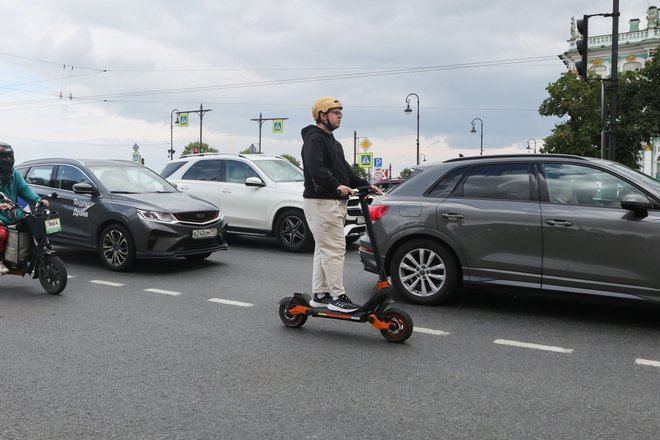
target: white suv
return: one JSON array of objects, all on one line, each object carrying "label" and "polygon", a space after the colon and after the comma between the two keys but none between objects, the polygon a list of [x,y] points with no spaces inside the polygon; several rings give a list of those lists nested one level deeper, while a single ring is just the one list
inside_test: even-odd
[{"label": "white suv", "polygon": [[[227,232],[253,235],[274,236],[285,250],[292,252],[299,252],[311,249],[314,243],[303,213],[303,171],[283,157],[263,154],[221,154],[192,155],[168,162],[160,175],[177,186],[179,190],[201,197],[220,207],[229,223]],[[365,231],[364,219],[357,198],[349,199],[348,214],[344,230],[347,242],[355,242]]]}]

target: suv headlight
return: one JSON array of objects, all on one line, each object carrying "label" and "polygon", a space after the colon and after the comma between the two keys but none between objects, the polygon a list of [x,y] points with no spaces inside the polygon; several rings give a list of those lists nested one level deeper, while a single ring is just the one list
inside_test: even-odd
[{"label": "suv headlight", "polygon": [[163,223],[176,223],[176,219],[172,214],[168,213],[152,211],[137,209],[138,216],[143,220],[156,222]]}]

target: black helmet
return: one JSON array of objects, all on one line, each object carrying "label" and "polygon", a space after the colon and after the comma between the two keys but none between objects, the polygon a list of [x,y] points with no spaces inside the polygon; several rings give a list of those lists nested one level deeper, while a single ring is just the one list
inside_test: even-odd
[{"label": "black helmet", "polygon": [[10,145],[6,143],[0,141],[0,173],[7,174],[11,172],[13,168],[15,161],[14,155],[14,151]]}]

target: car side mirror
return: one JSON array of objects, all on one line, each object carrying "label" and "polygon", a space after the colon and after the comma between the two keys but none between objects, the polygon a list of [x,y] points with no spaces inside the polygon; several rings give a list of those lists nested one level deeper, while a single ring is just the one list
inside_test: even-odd
[{"label": "car side mirror", "polygon": [[630,194],[623,197],[621,204],[622,208],[633,212],[636,217],[643,218],[648,216],[648,210],[650,209],[651,205],[650,201],[644,196],[640,194]]},{"label": "car side mirror", "polygon": [[245,185],[248,186],[264,187],[266,185],[261,178],[257,177],[247,177],[245,181]]},{"label": "car side mirror", "polygon": [[72,188],[75,193],[80,194],[87,194],[98,195],[99,193],[98,189],[89,183],[85,182],[80,182],[75,184],[74,184]]}]

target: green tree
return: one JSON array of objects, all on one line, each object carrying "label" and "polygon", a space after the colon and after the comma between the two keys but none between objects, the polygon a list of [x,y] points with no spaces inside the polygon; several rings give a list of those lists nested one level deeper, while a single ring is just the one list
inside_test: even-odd
[{"label": "green tree", "polygon": [[599,110],[600,88],[599,83],[592,81],[584,82],[572,71],[567,71],[555,83],[549,84],[546,89],[550,96],[543,101],[538,112],[543,116],[556,116],[563,119],[552,131],[551,135],[544,139],[545,143],[543,151],[547,153],[561,153],[592,157],[600,157],[600,114]]},{"label": "green tree", "polygon": [[[186,145],[181,154],[181,158],[185,155],[190,155],[195,154],[194,152],[195,148],[199,147],[199,141],[195,141],[197,142],[192,142]],[[197,154],[210,153],[218,153],[218,150],[216,148],[212,147],[205,143],[203,143]]]},{"label": "green tree", "polygon": [[412,173],[413,171],[411,168],[407,167],[400,171],[399,178],[401,179],[405,179],[409,177]]},{"label": "green tree", "polygon": [[[600,91],[601,85],[596,76],[592,76],[589,82],[582,82],[574,72],[566,72],[554,83],[548,85],[547,90],[550,96],[544,100],[539,109],[539,113],[544,116],[555,116],[565,119],[557,125],[545,140],[544,152],[555,153],[566,153],[597,157],[600,157]],[[615,160],[633,168],[638,168],[639,164],[641,145],[650,143],[653,138],[660,136],[660,97],[657,91],[660,87],[660,60],[654,53],[641,70],[623,72],[618,79],[618,90],[616,140],[616,156]],[[606,87],[610,87],[606,80]],[[605,99],[609,99],[608,92]]]}]

